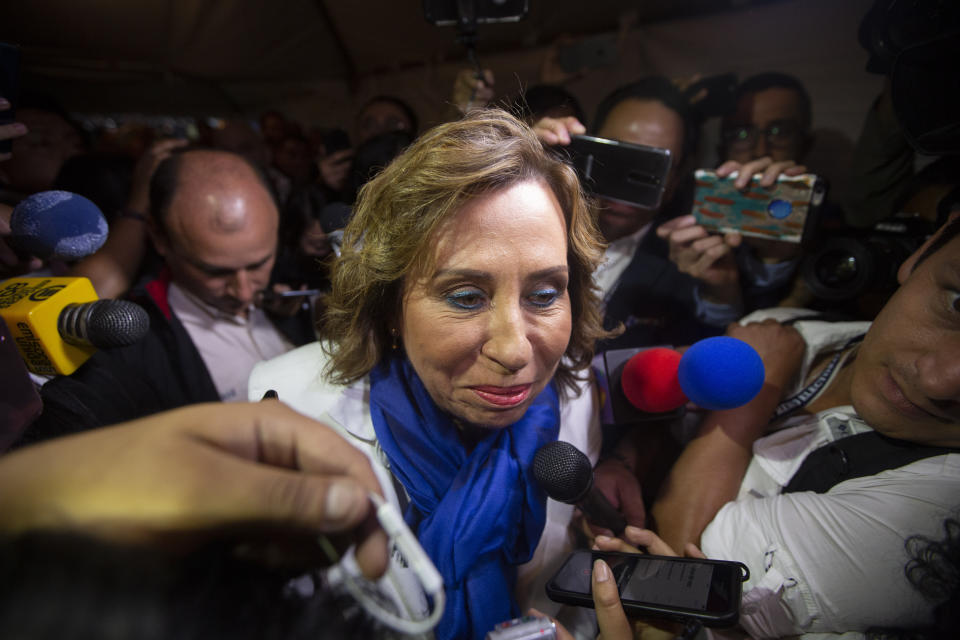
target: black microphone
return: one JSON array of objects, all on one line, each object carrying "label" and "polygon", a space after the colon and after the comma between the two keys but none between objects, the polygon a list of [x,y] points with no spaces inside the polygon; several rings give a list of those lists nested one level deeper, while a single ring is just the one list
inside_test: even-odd
[{"label": "black microphone", "polygon": [[58,317],[58,332],[65,341],[78,346],[90,346],[100,349],[111,348],[129,345],[137,342],[145,336],[150,326],[149,317],[144,309],[137,304],[129,301],[112,299],[104,299],[78,304],[70,304],[63,308]]},{"label": "black microphone", "polygon": [[555,441],[542,446],[535,455],[533,462],[533,473],[538,483],[552,499],[579,507],[589,520],[612,531],[617,536],[621,536],[627,524],[625,519],[594,486],[594,477],[589,458],[569,442]]},{"label": "black microphone", "polygon": [[131,302],[116,300],[98,300],[90,281],[85,278],[49,278],[30,277],[10,279],[0,283],[0,316],[4,319],[23,358],[30,370],[41,375],[70,375],[90,357],[96,349],[117,347],[132,344],[142,339],[149,329],[149,316],[143,308]]}]

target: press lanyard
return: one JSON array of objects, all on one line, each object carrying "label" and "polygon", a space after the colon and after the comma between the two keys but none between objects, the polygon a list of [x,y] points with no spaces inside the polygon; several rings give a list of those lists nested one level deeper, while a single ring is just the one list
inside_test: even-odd
[{"label": "press lanyard", "polygon": [[864,339],[865,333],[850,339],[844,346],[831,360],[820,374],[806,387],[794,395],[781,402],[775,410],[771,421],[774,421],[788,414],[809,404],[822,390],[831,378],[837,368],[843,360],[849,348]]}]

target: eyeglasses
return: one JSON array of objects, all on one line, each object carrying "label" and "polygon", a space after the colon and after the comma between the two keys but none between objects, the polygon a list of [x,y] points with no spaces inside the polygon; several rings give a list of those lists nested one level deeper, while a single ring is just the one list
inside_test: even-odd
[{"label": "eyeglasses", "polygon": [[792,120],[782,120],[773,122],[766,127],[762,131],[753,125],[743,125],[730,128],[723,131],[722,136],[726,145],[733,150],[754,149],[759,135],[763,135],[768,146],[774,148],[785,148],[795,143],[800,133],[801,129],[798,123]]}]

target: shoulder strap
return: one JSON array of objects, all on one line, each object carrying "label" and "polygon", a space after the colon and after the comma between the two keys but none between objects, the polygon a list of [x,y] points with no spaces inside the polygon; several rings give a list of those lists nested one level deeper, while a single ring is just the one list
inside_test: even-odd
[{"label": "shoulder strap", "polygon": [[781,493],[808,491],[824,493],[837,484],[845,480],[873,475],[886,470],[898,468],[925,458],[960,452],[957,448],[929,446],[886,437],[874,431],[870,431],[845,437],[821,447],[809,453]]}]

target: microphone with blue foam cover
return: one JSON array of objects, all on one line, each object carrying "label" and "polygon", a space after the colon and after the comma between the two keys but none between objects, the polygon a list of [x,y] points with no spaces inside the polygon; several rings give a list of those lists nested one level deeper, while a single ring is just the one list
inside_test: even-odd
[{"label": "microphone with blue foam cover", "polygon": [[761,357],[747,342],[728,336],[718,336],[705,339],[691,345],[683,355],[678,366],[677,375],[680,386],[690,400],[702,408],[714,410],[732,409],[749,403],[761,390],[765,377],[765,369]]},{"label": "microphone with blue foam cover", "polygon": [[87,198],[67,191],[45,191],[31,195],[16,205],[11,215],[10,223],[11,231],[10,240],[19,254],[33,256],[45,260],[57,259],[67,261],[77,260],[95,253],[107,241],[108,225],[100,209]]},{"label": "microphone with blue foam cover", "polygon": [[653,413],[672,411],[691,401],[702,408],[713,410],[729,409],[745,405],[757,395],[763,386],[765,371],[762,360],[755,350],[744,341],[726,336],[720,336],[705,339],[693,344],[682,356],[672,349],[658,347],[641,351],[630,358],[624,366],[621,381],[623,392],[632,405],[641,411]]}]

